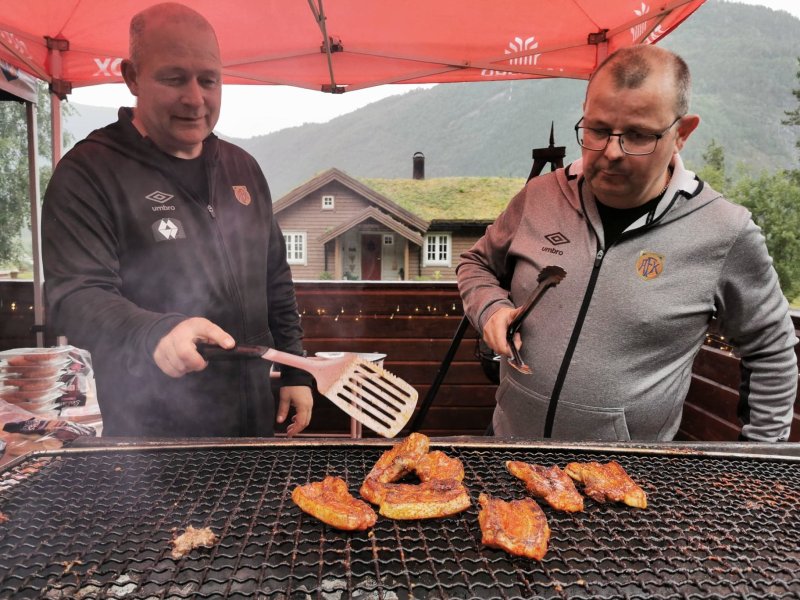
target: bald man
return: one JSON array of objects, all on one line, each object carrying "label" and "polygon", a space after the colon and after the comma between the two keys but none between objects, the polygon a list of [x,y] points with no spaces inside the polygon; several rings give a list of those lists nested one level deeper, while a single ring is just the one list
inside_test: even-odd
[{"label": "bald man", "polygon": [[295,411],[286,433],[295,436],[309,424],[312,408],[310,375],[284,367],[277,411],[270,390],[269,365],[264,361],[206,363],[195,347],[199,341],[230,348],[236,343],[265,345],[302,355],[302,332],[282,233],[274,219],[267,182],[252,156],[213,135],[221,104],[222,66],[219,46],[212,26],[202,15],[180,4],[156,4],[133,17],[130,29],[130,58],[122,63],[123,78],[137,100],[135,109],[120,108],[118,122],[90,134],[61,160],[48,187],[43,208],[43,258],[49,329],[92,353],[105,435],[142,436],[271,436],[276,422],[285,422],[291,405]]}]

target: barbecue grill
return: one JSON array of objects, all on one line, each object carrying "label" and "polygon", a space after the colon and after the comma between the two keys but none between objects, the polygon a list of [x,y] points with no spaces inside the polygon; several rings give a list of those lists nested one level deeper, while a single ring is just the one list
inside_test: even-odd
[{"label": "barbecue grill", "polygon": [[[281,599],[534,598],[797,598],[800,591],[800,451],[798,444],[676,445],[518,443],[482,438],[433,438],[430,445],[462,460],[473,507],[457,516],[427,521],[393,521],[381,516],[371,531],[347,533],[333,529],[298,510],[289,497],[294,486],[329,475],[342,476],[354,496],[375,461],[390,444],[385,440],[207,440],[115,443],[98,440],[80,446],[22,457],[0,472],[0,510],[9,520],[0,526],[0,598],[237,598]],[[506,459],[564,466],[569,461],[617,460],[649,495],[646,511],[587,499],[585,512],[568,515],[543,506],[552,532],[548,553],[540,563],[481,546],[476,500],[481,491],[506,500],[526,497],[525,485],[506,472]],[[211,528],[220,538],[213,547],[195,549],[179,560],[171,557],[172,539],[190,526]]]}]

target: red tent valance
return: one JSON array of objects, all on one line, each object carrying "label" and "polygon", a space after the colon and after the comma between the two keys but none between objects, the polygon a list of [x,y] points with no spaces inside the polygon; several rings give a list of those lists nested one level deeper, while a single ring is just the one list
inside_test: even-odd
[{"label": "red tent valance", "polygon": [[[185,0],[186,4],[203,13],[216,28],[222,50],[226,83],[283,84],[319,90],[340,92],[389,83],[423,83],[549,77],[587,78],[602,58],[620,46],[657,42],[696,10],[705,0],[310,0]],[[148,0],[4,0],[0,17],[0,59],[52,83],[64,93],[73,87],[121,81],[119,64],[127,54],[128,26],[132,14],[156,2]]]}]

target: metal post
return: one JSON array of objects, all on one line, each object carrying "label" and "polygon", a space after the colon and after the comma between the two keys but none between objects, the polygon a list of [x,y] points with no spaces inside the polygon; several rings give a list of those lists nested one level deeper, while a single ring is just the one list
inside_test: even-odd
[{"label": "metal post", "polygon": [[31,102],[26,102],[28,162],[29,166],[29,197],[31,220],[34,291],[34,327],[37,347],[44,347],[44,311],[42,287],[43,283],[43,275],[41,262],[40,215],[40,190],[38,160],[38,150],[37,117],[35,104]]},{"label": "metal post", "polygon": [[440,366],[434,381],[430,388],[411,425],[410,431],[415,432],[419,431],[432,404],[445,377],[469,323],[467,317],[463,316],[460,322],[447,353]]}]

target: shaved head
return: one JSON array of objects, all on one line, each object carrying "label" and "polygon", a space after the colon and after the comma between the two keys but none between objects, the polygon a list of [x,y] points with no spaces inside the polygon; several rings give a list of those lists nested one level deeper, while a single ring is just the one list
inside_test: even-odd
[{"label": "shaved head", "polygon": [[147,34],[152,30],[157,30],[162,27],[172,24],[187,24],[210,33],[216,42],[216,35],[210,23],[198,12],[182,4],[170,2],[154,5],[136,14],[130,22],[129,39],[129,59],[135,66],[140,63]]}]

